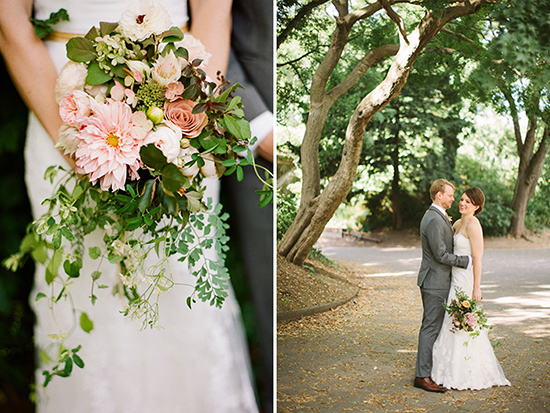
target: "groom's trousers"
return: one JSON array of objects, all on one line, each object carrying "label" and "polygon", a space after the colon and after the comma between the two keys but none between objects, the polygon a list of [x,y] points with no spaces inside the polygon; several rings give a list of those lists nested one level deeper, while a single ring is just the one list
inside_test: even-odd
[{"label": "groom's trousers", "polygon": [[449,289],[427,289],[421,288],[421,294],[424,309],[422,323],[419,334],[419,339],[415,377],[431,377],[432,365],[433,361],[432,358],[433,346],[439,334],[445,315],[445,310],[442,303],[448,298]]}]

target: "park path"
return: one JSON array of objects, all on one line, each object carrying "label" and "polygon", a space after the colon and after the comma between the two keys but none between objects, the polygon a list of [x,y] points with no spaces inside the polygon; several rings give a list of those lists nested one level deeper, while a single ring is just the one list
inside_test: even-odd
[{"label": "park path", "polygon": [[[421,320],[421,302],[414,270],[420,262],[413,257],[420,252],[401,250],[402,260],[396,260],[394,250],[385,248],[388,258],[385,262],[383,251],[370,251],[377,259],[360,258],[368,254],[367,249],[336,253],[348,260],[338,262],[350,269],[350,281],[359,286],[359,293],[352,301],[332,311],[281,324],[278,328],[277,349],[277,412],[346,412],[550,412],[550,249],[515,251],[486,251],[486,260],[493,265],[483,276],[484,306],[494,327],[491,337],[494,344],[500,342],[494,351],[513,386],[474,391],[449,391],[445,394],[429,393],[413,387],[418,328]],[[326,249],[335,258],[334,249]]]}]

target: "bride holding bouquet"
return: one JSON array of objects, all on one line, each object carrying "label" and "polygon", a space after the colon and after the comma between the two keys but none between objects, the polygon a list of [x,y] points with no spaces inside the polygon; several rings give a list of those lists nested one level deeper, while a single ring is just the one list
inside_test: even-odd
[{"label": "bride holding bouquet", "polygon": [[[68,348],[82,348],[74,359],[76,364],[85,363],[84,369],[75,369],[68,378],[54,377],[44,389],[37,390],[37,411],[42,412],[178,412],[246,412],[257,411],[238,305],[230,292],[221,309],[198,302],[191,311],[186,303],[189,292],[186,287],[177,285],[159,301],[159,330],[140,330],[140,325],[123,316],[125,305],[120,296],[112,294],[112,288],[106,288],[93,293],[91,273],[98,270],[98,263],[85,253],[80,264],[82,276],[70,280],[70,299],[60,300],[52,311],[47,299],[35,300],[37,293],[51,289],[43,266],[37,265],[34,291],[30,299],[36,314],[35,339],[39,361],[36,375],[38,388],[45,382],[42,372],[52,356],[51,339],[60,330],[69,332],[64,339]],[[55,146],[59,139],[59,130],[63,124],[55,94],[55,85],[58,74],[67,61],[65,44],[72,37],[83,36],[101,21],[117,22],[129,8],[131,1],[107,0],[50,0],[24,1],[2,0],[0,8],[0,48],[14,82],[30,110],[25,152],[27,188],[34,217],[38,218],[48,210],[43,201],[51,196],[55,185],[43,179],[46,170],[53,165],[62,165],[67,169],[75,167],[74,157],[65,157]],[[224,73],[228,62],[231,22],[231,1],[211,0],[190,0],[193,17],[189,32],[202,43],[211,56],[203,71],[214,80],[218,71]],[[173,26],[184,28],[188,21],[186,2],[177,0],[159,0],[160,6],[149,0],[141,0],[137,5],[144,10],[133,18],[138,24],[147,23],[154,27],[155,22],[148,19],[169,17]],[[44,20],[61,8],[67,10],[70,19],[56,25],[50,40],[42,41],[36,35],[30,18]],[[168,261],[169,270],[178,284],[193,285],[194,278],[186,265],[172,257]],[[103,261],[100,265],[102,283],[111,287],[119,285],[120,266]],[[205,195],[217,203],[218,179],[204,179]],[[83,238],[87,247],[93,248],[101,243],[105,235],[104,231],[97,230]],[[87,329],[79,328],[76,310],[86,314]],[[122,93],[121,99],[131,99],[130,95],[121,84],[120,89],[110,90],[111,96]],[[103,189],[117,189],[116,178],[106,181],[100,181]],[[90,294],[98,296],[95,305],[90,298]],[[82,173],[83,165],[77,165],[77,172]]]}]

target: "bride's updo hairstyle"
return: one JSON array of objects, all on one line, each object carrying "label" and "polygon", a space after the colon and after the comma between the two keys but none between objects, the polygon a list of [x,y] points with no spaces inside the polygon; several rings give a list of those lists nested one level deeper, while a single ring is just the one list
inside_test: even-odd
[{"label": "bride's updo hairstyle", "polygon": [[463,194],[467,195],[470,200],[474,206],[478,206],[479,208],[474,212],[474,216],[480,213],[482,210],[484,206],[485,202],[485,197],[482,191],[477,187],[472,187],[465,190]]}]

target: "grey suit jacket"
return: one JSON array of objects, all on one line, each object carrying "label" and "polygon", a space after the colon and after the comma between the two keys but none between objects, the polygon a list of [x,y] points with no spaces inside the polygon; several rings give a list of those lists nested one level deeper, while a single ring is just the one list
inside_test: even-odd
[{"label": "grey suit jacket", "polygon": [[469,262],[468,256],[457,256],[453,254],[453,231],[449,221],[437,208],[431,206],[423,216],[420,227],[422,248],[422,260],[417,281],[417,285],[422,288],[433,289],[449,289],[451,281],[451,270],[453,266],[467,269]]}]

